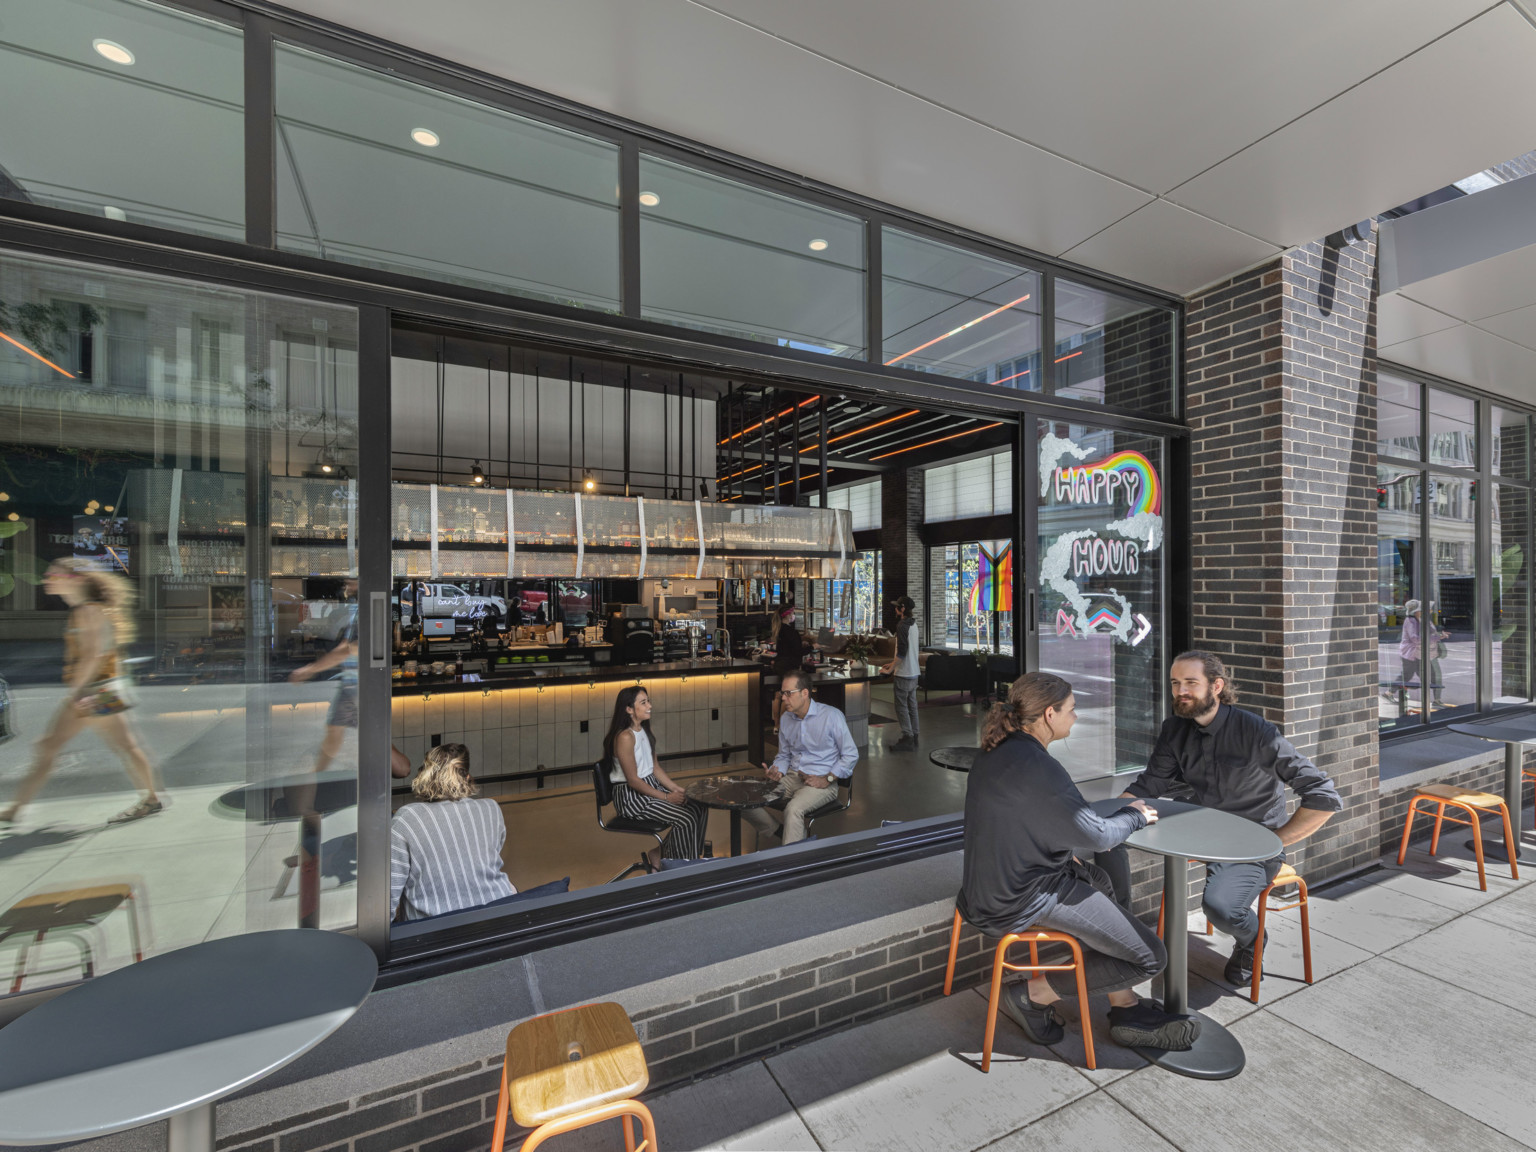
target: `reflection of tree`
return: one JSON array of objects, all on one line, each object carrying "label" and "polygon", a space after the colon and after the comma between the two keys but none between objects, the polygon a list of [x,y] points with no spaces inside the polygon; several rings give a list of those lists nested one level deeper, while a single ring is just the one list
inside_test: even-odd
[{"label": "reflection of tree", "polygon": [[104,322],[101,313],[90,304],[47,304],[27,303],[10,307],[0,300],[0,328],[12,329],[37,351],[58,355],[64,351],[70,335],[99,326]]},{"label": "reflection of tree", "polygon": [[[0,601],[10,595],[18,582],[37,586],[41,584],[44,567],[41,561],[34,557],[25,563],[21,561],[14,547],[6,548],[0,543]],[[7,540],[26,530],[28,525],[20,521],[0,521],[0,542]]]}]

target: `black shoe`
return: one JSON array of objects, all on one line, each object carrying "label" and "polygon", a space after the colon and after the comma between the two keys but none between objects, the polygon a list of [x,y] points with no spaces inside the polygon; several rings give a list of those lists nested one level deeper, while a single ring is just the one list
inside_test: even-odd
[{"label": "black shoe", "polygon": [[1192,1047],[1200,1033],[1200,1020],[1195,1017],[1166,1013],[1155,1001],[1143,1000],[1131,1007],[1111,1007],[1108,1014],[1110,1038],[1124,1047],[1142,1047],[1173,1051],[1184,1051]]},{"label": "black shoe", "polygon": [[909,737],[903,736],[893,744],[888,746],[887,751],[894,752],[908,751],[916,748],[916,742]]},{"label": "black shoe", "polygon": [[[1245,946],[1236,944],[1224,970],[1224,977],[1228,983],[1241,987],[1250,986],[1252,981],[1254,956],[1255,950],[1252,944]],[[1268,933],[1266,929],[1264,945],[1268,946]]]},{"label": "black shoe", "polygon": [[1064,1021],[1053,1005],[1037,1006],[1029,998],[1026,985],[1020,983],[1006,986],[1002,990],[1000,1005],[1002,1011],[1022,1029],[1030,1040],[1039,1045],[1049,1045],[1059,1042],[1065,1034]]}]

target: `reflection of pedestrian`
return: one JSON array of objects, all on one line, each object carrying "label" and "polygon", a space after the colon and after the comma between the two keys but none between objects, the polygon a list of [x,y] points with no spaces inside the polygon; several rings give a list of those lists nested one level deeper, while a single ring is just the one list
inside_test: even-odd
[{"label": "reflection of pedestrian", "polygon": [[339,752],[347,731],[358,728],[358,664],[356,579],[345,581],[345,595],[354,602],[348,607],[350,618],[339,634],[338,642],[331,650],[309,664],[294,671],[289,678],[291,682],[302,682],[334,667],[340,667],[336,693],[327,715],[325,732],[316,756],[314,771],[323,772]]},{"label": "reflection of pedestrian", "polygon": [[1437,707],[1444,707],[1441,661],[1447,653],[1446,641],[1449,637],[1449,632],[1442,629],[1436,621],[1436,602],[1428,602],[1429,618],[1426,641],[1424,645],[1433,705]]},{"label": "reflection of pedestrian", "polygon": [[1422,657],[1422,632],[1421,601],[1411,598],[1404,605],[1404,618],[1398,652],[1402,663],[1401,680],[1405,686],[1418,679]]},{"label": "reflection of pedestrian", "polygon": [[163,804],[155,789],[153,770],[124,716],[130,706],[128,681],[121,667],[120,647],[132,637],[132,586],[126,579],[113,573],[94,570],[88,561],[69,556],[54,562],[45,574],[44,591],[63,600],[71,607],[65,634],[64,680],[69,689],[36,748],[32,769],[9,806],[0,815],[0,822],[14,822],[22,809],[41,788],[65,745],[86,726],[91,726],[122,759],[133,783],[145,793],[138,803],[109,819],[108,824],[124,823],[161,812]]}]

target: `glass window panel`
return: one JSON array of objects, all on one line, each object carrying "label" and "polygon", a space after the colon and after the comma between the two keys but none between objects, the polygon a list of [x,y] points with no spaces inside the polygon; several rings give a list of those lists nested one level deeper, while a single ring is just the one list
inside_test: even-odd
[{"label": "glass window panel", "polygon": [[1429,392],[1429,459],[1431,463],[1452,467],[1477,468],[1475,423],[1476,417],[1476,402],[1469,398],[1431,388]]},{"label": "glass window panel", "polygon": [[924,477],[924,523],[936,523],[983,516],[1006,514],[1012,512],[1012,452],[1005,450],[961,462],[926,469]]},{"label": "glass window panel", "polygon": [[1529,419],[1526,414],[1494,406],[1491,411],[1491,458],[1492,470],[1497,474],[1516,479],[1528,478]]},{"label": "glass window panel", "polygon": [[[301,878],[283,863],[298,850],[300,815],[316,805],[315,770],[343,796],[356,796],[356,659],[294,684],[288,675],[348,644],[355,630],[357,411],[356,312],[348,308],[0,252],[0,330],[25,347],[0,341],[0,487],[0,676],[9,683],[18,738],[0,745],[0,809],[27,800],[19,828],[0,853],[0,891],[6,901],[105,883],[133,882],[148,952],[163,952],[208,939],[299,924]],[[318,900],[322,927],[347,930],[356,918],[356,808],[324,810]],[[87,675],[104,686],[97,712],[68,740],[48,736],[65,702],[66,629],[93,631],[108,659]],[[43,942],[20,981],[23,993],[77,978],[78,954]],[[129,830],[107,827],[109,817],[132,809],[152,789],[175,807]],[[97,973],[131,961],[129,952],[114,946],[96,955]],[[126,939],[124,910],[107,913],[101,929],[114,942]],[[76,589],[94,586],[107,611],[79,607]],[[76,575],[61,582],[47,575],[67,565]]]},{"label": "glass window panel", "polygon": [[960,646],[964,649],[974,649],[985,650],[990,648],[990,636],[987,613],[978,609],[978,543],[969,542],[961,545],[959,549],[961,622],[960,631]]},{"label": "glass window panel", "polygon": [[1422,722],[1423,593],[1420,584],[1420,527],[1422,472],[1382,466],[1378,470],[1378,674],[1380,689],[1379,724],[1384,731]]},{"label": "glass window panel", "polygon": [[1174,336],[1173,311],[1057,277],[1055,284],[1054,352],[1055,395],[1153,414],[1171,414],[1174,394],[1173,365]]},{"label": "glass window panel", "polygon": [[1460,712],[1472,712],[1477,708],[1475,505],[1479,482],[1469,479],[1429,476],[1432,555],[1432,598],[1425,610],[1422,642],[1424,667],[1421,671],[1430,697],[1426,707],[1432,718],[1442,719]]},{"label": "glass window panel", "polygon": [[944,619],[943,642],[946,647],[956,648],[960,646],[960,583],[959,548],[955,545],[948,545],[941,550],[944,594]]},{"label": "glass window panel", "polygon": [[1023,267],[890,228],[882,230],[882,362],[889,366],[943,374],[1016,389],[1040,392],[1040,274]]},{"label": "glass window panel", "polygon": [[1421,425],[1421,396],[1423,388],[1417,383],[1383,373],[1378,377],[1378,452],[1382,455],[1417,460],[1422,460]]},{"label": "glass window panel", "polygon": [[278,244],[282,248],[369,267],[557,302],[613,311],[619,308],[618,147],[340,61],[280,45],[276,54]]},{"label": "glass window panel", "polygon": [[127,0],[36,0],[5,5],[0,28],[0,106],[10,109],[0,141],[0,197],[228,239],[244,240],[243,45],[239,30],[166,8]]},{"label": "glass window panel", "polygon": [[863,299],[865,266],[863,222],[854,217],[643,154],[640,165],[642,316],[698,330],[751,339],[834,356],[862,357],[865,350]]},{"label": "glass window panel", "polygon": [[1492,673],[1494,680],[1492,699],[1495,706],[1527,703],[1531,698],[1529,680],[1530,624],[1528,610],[1531,547],[1530,494],[1527,489],[1494,484],[1491,514],[1491,553],[1493,564],[1490,580],[1492,614]]},{"label": "glass window panel", "polygon": [[1076,779],[1144,768],[1166,703],[1161,611],[1164,575],[1164,443],[1160,438],[1064,423],[1042,423],[1039,444],[1040,476],[1031,483],[1039,498],[1039,667],[1065,677],[1074,686],[1079,721],[1072,738],[1072,756],[1062,758]]}]

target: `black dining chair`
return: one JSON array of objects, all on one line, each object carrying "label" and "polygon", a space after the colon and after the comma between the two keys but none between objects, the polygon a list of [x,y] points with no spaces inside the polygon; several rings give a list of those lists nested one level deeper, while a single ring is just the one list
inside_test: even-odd
[{"label": "black dining chair", "polygon": [[[613,785],[606,765],[601,761],[593,765],[593,777],[597,820],[599,827],[606,831],[649,836],[654,839],[658,848],[662,847],[670,826],[662,822],[628,818],[619,815],[615,808],[615,815],[605,820],[603,812],[605,808],[613,803]],[[652,867],[643,851],[638,862],[630,865],[608,882],[612,883],[625,878],[637,871],[652,872]]]},{"label": "black dining chair", "polygon": [[805,822],[807,835],[810,835],[817,820],[824,817],[847,811],[851,805],[853,797],[853,777],[851,776],[845,781],[838,781],[840,796],[840,802],[830,806],[824,807],[806,815]]}]

